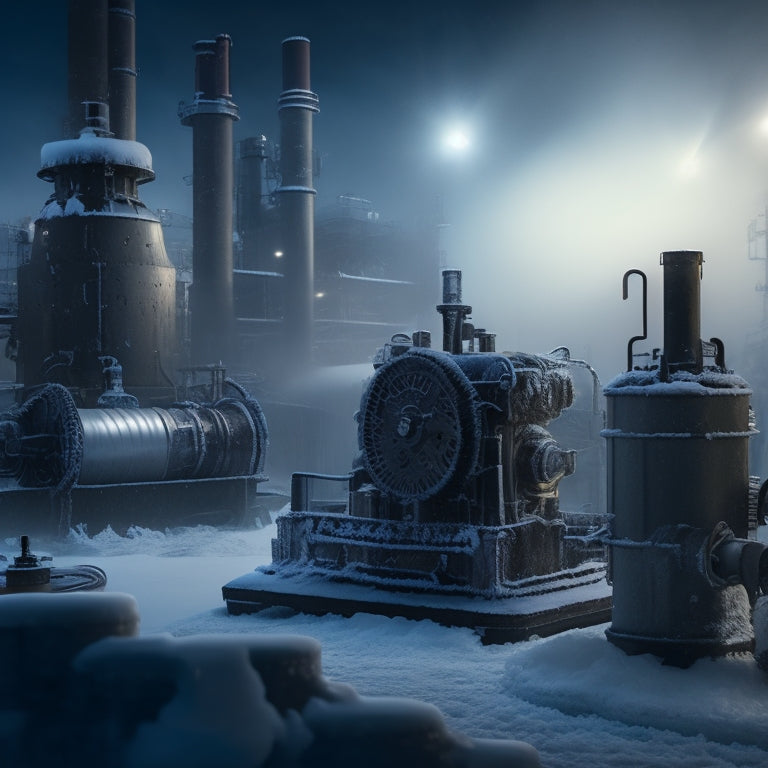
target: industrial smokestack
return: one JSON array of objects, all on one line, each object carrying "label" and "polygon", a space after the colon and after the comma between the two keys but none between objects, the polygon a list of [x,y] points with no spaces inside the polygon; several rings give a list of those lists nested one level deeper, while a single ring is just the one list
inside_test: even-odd
[{"label": "industrial smokestack", "polygon": [[313,137],[312,122],[313,114],[319,112],[317,95],[310,90],[310,41],[304,37],[290,37],[282,42],[283,90],[278,100],[280,123],[280,161],[281,185],[278,189],[282,232],[284,274],[286,283],[284,328],[287,343],[293,359],[301,364],[310,360],[312,347],[314,247],[314,200],[316,192],[313,186]]},{"label": "industrial smokestack", "polygon": [[110,128],[116,138],[134,141],[136,137],[136,83],[135,42],[135,0],[109,0],[108,17],[108,79],[110,114]]},{"label": "industrial smokestack", "polygon": [[219,35],[213,40],[202,40],[195,43],[195,99],[190,105],[181,105],[179,112],[182,124],[193,127],[193,281],[190,298],[191,314],[192,364],[206,364],[228,356],[234,349],[233,268],[233,121],[239,119],[239,109],[231,100],[229,89],[229,53],[232,39],[227,35]]},{"label": "industrial smokestack", "polygon": [[84,102],[108,103],[107,53],[108,41],[107,0],[70,0],[68,8],[68,115],[65,133],[70,138],[78,136],[79,132],[84,126]]}]

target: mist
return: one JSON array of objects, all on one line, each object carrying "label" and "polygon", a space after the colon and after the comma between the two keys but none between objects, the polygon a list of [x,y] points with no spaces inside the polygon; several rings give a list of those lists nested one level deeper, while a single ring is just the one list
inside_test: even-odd
[{"label": "mist", "polygon": [[[236,3],[137,3],[138,139],[151,149],[157,179],[140,190],[147,205],[191,216],[191,132],[178,123],[177,102],[193,97],[193,41],[226,31],[232,35],[232,92],[241,110],[234,140],[262,133],[276,139],[281,39],[295,33],[312,39],[312,86],[321,99],[314,140],[324,165],[317,180],[318,208],[349,192],[370,199],[383,218],[403,223],[434,215],[437,199],[449,226],[443,233],[446,265],[463,269],[465,300],[474,306],[473,322],[497,333],[497,348],[544,352],[563,344],[595,366],[604,381],[626,367],[626,339],[641,332],[640,291],[631,284],[629,301],[621,301],[621,277],[628,268],[640,268],[649,275],[649,347],[661,345],[659,252],[690,248],[704,252],[702,335],[724,338],[728,365],[738,364],[746,332],[760,320],[762,300],[753,287],[764,278],[762,264],[747,260],[746,233],[749,222],[763,211],[768,138],[759,131],[768,103],[763,74],[768,63],[763,38],[768,10],[762,3],[631,2],[618,4],[596,0],[575,4],[558,0],[530,5],[490,2],[462,9],[396,3],[363,11],[357,4],[343,3],[330,11],[305,2],[255,9]],[[66,93],[66,6],[45,0],[35,5],[4,10],[12,34],[0,53],[0,71],[13,100],[12,116],[0,128],[4,182],[0,191],[0,219],[11,222],[37,213],[51,190],[36,178],[41,143],[60,138]],[[439,148],[443,132],[462,124],[471,142],[464,157],[449,157]]]}]

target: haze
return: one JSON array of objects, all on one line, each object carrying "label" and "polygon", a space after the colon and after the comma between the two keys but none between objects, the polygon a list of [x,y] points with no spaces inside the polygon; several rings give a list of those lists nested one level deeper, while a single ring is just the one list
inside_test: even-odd
[{"label": "haze", "polygon": [[[450,227],[443,233],[447,265],[463,269],[465,301],[473,305],[475,324],[497,332],[497,348],[544,352],[562,344],[594,364],[604,381],[625,368],[626,340],[641,331],[639,289],[621,301],[621,277],[628,268],[641,268],[649,274],[649,346],[659,346],[660,251],[686,248],[704,251],[702,335],[724,338],[728,365],[739,367],[746,333],[762,318],[762,297],[753,288],[764,280],[764,264],[747,260],[747,225],[764,210],[768,136],[759,130],[768,110],[766,30],[768,6],[760,2],[495,2],[448,6],[433,2],[378,4],[151,2],[137,1],[138,137],[152,151],[157,180],[141,189],[148,205],[191,215],[191,132],[178,123],[176,104],[193,96],[193,41],[227,31],[232,37],[232,92],[241,110],[235,140],[260,133],[278,138],[276,99],[280,89],[280,43],[286,35],[303,34],[312,40],[312,87],[319,95],[321,112],[315,122],[315,143],[323,158],[318,207],[347,192],[371,199],[383,218],[399,221],[434,215],[438,198]],[[0,51],[5,107],[0,132],[3,178],[0,190],[0,221],[36,215],[50,191],[36,176],[42,143],[60,138],[66,95],[66,3],[45,1],[4,7],[6,38]],[[453,153],[444,151],[447,131],[462,132]]]}]

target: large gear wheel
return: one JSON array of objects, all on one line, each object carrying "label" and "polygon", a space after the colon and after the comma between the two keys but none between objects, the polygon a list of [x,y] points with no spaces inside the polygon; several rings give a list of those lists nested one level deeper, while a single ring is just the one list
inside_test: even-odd
[{"label": "large gear wheel", "polygon": [[425,500],[446,489],[460,486],[477,467],[481,430],[479,400],[474,388],[454,361],[444,354],[420,349],[410,351],[391,360],[376,371],[362,399],[359,420],[358,434],[364,465],[376,487],[403,502]]}]

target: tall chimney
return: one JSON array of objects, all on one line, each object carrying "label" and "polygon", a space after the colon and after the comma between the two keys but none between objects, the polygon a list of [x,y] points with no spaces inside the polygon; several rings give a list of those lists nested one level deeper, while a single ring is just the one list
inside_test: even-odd
[{"label": "tall chimney", "polygon": [[207,364],[229,356],[234,350],[233,257],[233,121],[239,119],[239,109],[231,100],[229,89],[229,57],[231,38],[223,33],[212,40],[200,40],[195,43],[195,96],[192,104],[180,106],[179,113],[182,124],[193,127],[193,282],[190,294],[192,351],[192,364]]},{"label": "tall chimney", "polygon": [[106,105],[108,100],[107,52],[108,46],[107,0],[70,0],[68,7],[68,115],[65,133],[70,138],[76,138],[85,124],[85,102],[96,102]]},{"label": "tall chimney", "polygon": [[319,111],[317,95],[310,90],[310,41],[304,37],[289,37],[282,42],[283,90],[278,100],[280,123],[280,161],[281,185],[278,189],[282,232],[282,243],[285,284],[285,307],[284,328],[286,340],[293,359],[299,364],[310,361],[312,348],[314,247],[314,200],[316,192],[313,186],[313,141],[312,118]]},{"label": "tall chimney", "polygon": [[135,0],[109,0],[108,21],[109,48],[108,55],[108,79],[110,114],[110,128],[116,139],[136,140],[136,83],[135,42]]}]

